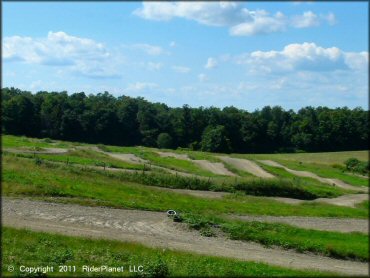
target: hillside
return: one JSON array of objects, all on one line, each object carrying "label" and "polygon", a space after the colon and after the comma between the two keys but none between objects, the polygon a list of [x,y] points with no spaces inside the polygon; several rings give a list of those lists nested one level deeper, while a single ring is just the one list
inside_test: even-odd
[{"label": "hillside", "polygon": [[[328,272],[354,275],[367,274],[368,246],[368,178],[345,170],[344,161],[351,157],[363,161],[367,156],[367,151],[331,153],[316,153],[256,155],[228,154],[178,150],[86,144],[47,139],[38,139],[3,135],[2,139],[3,185],[3,222],[5,234],[4,263],[9,265],[15,253],[28,262],[32,256],[38,262],[47,261],[80,264],[87,257],[76,250],[77,239],[82,248],[101,248],[101,238],[143,244],[146,248],[137,246],[126,256],[119,256],[114,261],[126,265],[142,252],[152,259],[156,253],[160,261],[158,269],[148,263],[145,267],[169,271],[171,275],[187,274],[200,274],[201,268],[215,269],[238,264],[245,260],[257,273],[238,267],[234,275],[246,275],[253,273],[316,275]],[[65,254],[70,254],[60,261],[53,259],[54,253],[49,255],[23,248],[22,244],[12,245],[9,237],[18,236],[21,242],[31,235],[20,227],[35,231],[31,238],[49,239]],[[108,242],[105,249],[110,258],[124,251]],[[200,255],[198,268],[191,272],[187,267],[195,257]],[[170,258],[179,257],[184,261],[184,265],[177,269]],[[86,236],[97,238],[88,245],[77,238]],[[165,214],[170,208],[180,215],[173,220]],[[104,260],[103,254],[97,252],[96,263]],[[60,246],[61,240],[73,242],[71,246]],[[42,232],[62,234],[69,238],[43,234]]]}]

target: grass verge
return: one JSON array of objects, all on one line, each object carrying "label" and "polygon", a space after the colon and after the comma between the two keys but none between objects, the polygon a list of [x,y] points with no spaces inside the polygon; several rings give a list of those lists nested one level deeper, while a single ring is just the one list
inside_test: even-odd
[{"label": "grass verge", "polygon": [[[48,273],[47,276],[94,276],[98,277],[125,276],[138,276],[128,271],[130,265],[143,265],[145,271],[139,276],[150,277],[183,276],[225,276],[229,277],[252,276],[262,276],[266,277],[277,276],[319,276],[328,275],[328,273],[322,273],[310,270],[303,271],[267,265],[262,263],[248,262],[231,259],[209,256],[198,255],[186,252],[180,252],[161,249],[149,248],[139,244],[105,240],[95,240],[37,232],[32,232],[27,230],[2,227],[2,244],[2,276],[22,276],[19,270],[20,265],[30,266],[41,265],[53,266],[56,271],[59,265],[75,265],[77,271],[73,273]],[[113,266],[123,266],[125,271],[121,273],[85,273],[81,271],[83,265],[98,266],[104,265]],[[7,267],[12,264],[15,268],[15,272],[11,273],[7,272]]]}]

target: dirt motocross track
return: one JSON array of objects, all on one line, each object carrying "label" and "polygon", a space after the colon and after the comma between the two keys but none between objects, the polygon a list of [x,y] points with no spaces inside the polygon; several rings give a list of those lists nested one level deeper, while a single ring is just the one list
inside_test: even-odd
[{"label": "dirt motocross track", "polygon": [[298,269],[320,270],[355,276],[368,274],[368,263],[341,260],[310,254],[304,254],[277,248],[266,248],[256,243],[230,240],[221,236],[208,238],[200,236],[198,232],[188,230],[184,224],[172,222],[167,216],[165,212],[157,212],[117,209],[101,207],[90,207],[68,204],[52,203],[22,199],[2,198],[2,213],[3,225],[40,231],[52,232],[69,235],[139,242],[148,246],[188,251],[203,254],[263,262],[269,264]]}]

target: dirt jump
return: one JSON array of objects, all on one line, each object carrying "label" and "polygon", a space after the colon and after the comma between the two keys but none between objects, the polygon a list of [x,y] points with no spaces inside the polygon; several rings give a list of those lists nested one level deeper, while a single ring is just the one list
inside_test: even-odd
[{"label": "dirt jump", "polygon": [[314,202],[325,203],[340,206],[352,207],[353,209],[357,205],[364,201],[369,200],[369,195],[367,194],[347,194],[349,195],[345,195],[334,198],[320,198],[313,200],[303,200],[291,198],[283,197],[267,197],[265,198],[270,198],[276,200],[280,202],[291,204],[300,204],[306,202]]},{"label": "dirt jump", "polygon": [[219,158],[225,162],[230,164],[236,168],[243,171],[250,173],[255,176],[262,178],[273,178],[275,177],[271,174],[267,172],[258,165],[250,160],[235,158],[224,156],[218,156],[218,158]]},{"label": "dirt jump", "polygon": [[310,254],[305,254],[277,248],[266,248],[256,243],[230,240],[221,236],[208,238],[200,236],[198,232],[188,230],[183,223],[175,223],[168,218],[165,212],[156,212],[116,209],[101,207],[88,207],[76,205],[52,203],[22,199],[2,198],[2,215],[3,225],[19,228],[25,228],[37,231],[43,231],[83,237],[101,238],[142,243],[148,246],[187,251],[202,254],[240,259],[267,263],[273,265],[298,269],[319,270],[355,276],[368,274],[368,264],[360,262],[341,260]]},{"label": "dirt jump", "polygon": [[220,175],[233,176],[237,176],[237,175],[233,173],[226,168],[225,167],[223,163],[217,162],[211,162],[207,160],[193,160],[188,157],[188,155],[184,154],[180,154],[169,152],[157,152],[160,156],[165,157],[171,157],[184,160],[190,161],[195,164],[208,171],[215,174]]},{"label": "dirt jump", "polygon": [[305,171],[301,171],[295,170],[288,168],[283,165],[271,160],[260,160],[258,161],[266,165],[284,169],[285,170],[290,173],[297,176],[303,177],[307,177],[315,179],[323,183],[324,183],[332,185],[346,189],[364,192],[369,192],[367,188],[358,186],[354,186],[337,179],[328,178],[324,178],[317,175],[311,172]]}]

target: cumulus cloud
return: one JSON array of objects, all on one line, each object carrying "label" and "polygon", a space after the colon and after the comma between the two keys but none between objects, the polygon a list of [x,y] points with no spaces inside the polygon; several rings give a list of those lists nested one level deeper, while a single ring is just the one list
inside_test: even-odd
[{"label": "cumulus cloud", "polygon": [[292,21],[292,26],[296,28],[305,28],[310,27],[317,26],[320,24],[320,20],[318,16],[314,13],[311,11],[306,11],[308,12],[304,12],[303,15],[299,15],[293,16]]},{"label": "cumulus cloud", "polygon": [[181,18],[189,20],[193,20],[201,24],[212,26],[225,26],[230,28],[229,33],[233,36],[248,36],[260,34],[265,34],[284,31],[289,27],[298,28],[305,28],[318,26],[324,21],[331,25],[335,24],[336,21],[334,13],[330,13],[326,15],[318,15],[309,10],[300,15],[294,15],[290,17],[285,16],[283,13],[279,12],[272,14],[264,10],[249,10],[242,5],[244,4],[237,2],[147,2],[143,2],[142,7],[132,13],[147,20],[164,21],[168,21],[174,18]]},{"label": "cumulus cloud", "polygon": [[210,57],[210,59],[209,57],[205,66],[206,69],[211,69],[217,67],[217,63],[218,64],[215,58]]},{"label": "cumulus cloud", "polygon": [[3,43],[3,62],[14,61],[25,62],[25,63],[46,65],[51,66],[68,66],[73,70],[89,77],[117,77],[118,75],[112,67],[112,63],[107,67],[101,67],[112,59],[112,55],[103,44],[87,38],[82,38],[66,34],[65,32],[54,32],[50,31],[46,38],[36,38],[16,36],[9,37],[5,37]]},{"label": "cumulus cloud", "polygon": [[182,66],[173,66],[172,68],[175,72],[180,73],[188,73],[192,70],[190,68]]},{"label": "cumulus cloud", "polygon": [[262,11],[251,12],[251,20],[241,23],[230,28],[230,34],[234,36],[249,36],[259,34],[266,34],[270,33],[279,32],[286,30],[287,24],[285,16],[280,12],[276,13],[275,15],[271,16],[265,11],[261,10]]},{"label": "cumulus cloud", "polygon": [[145,19],[161,21],[168,21],[175,17],[178,17],[193,20],[199,23],[212,26],[225,26],[235,24],[245,19],[245,9],[241,8],[241,4],[234,2],[170,2],[172,3],[164,2],[143,2],[143,6],[132,13]]},{"label": "cumulus cloud", "polygon": [[358,70],[356,71],[366,70],[368,63],[368,52],[352,53],[348,53],[343,51],[336,47],[325,48],[312,43],[305,43],[299,44],[290,44],[285,46],[283,50],[279,51],[274,50],[270,51],[255,51],[250,53],[246,53],[236,56],[234,60],[237,64],[243,64],[248,66],[251,72],[269,73],[274,72],[308,71],[323,71],[346,70]]}]

